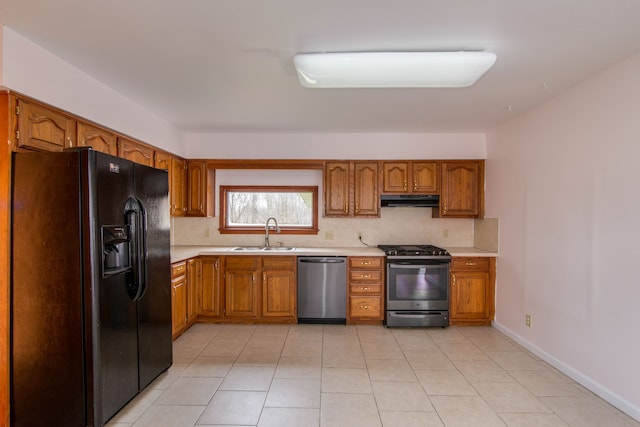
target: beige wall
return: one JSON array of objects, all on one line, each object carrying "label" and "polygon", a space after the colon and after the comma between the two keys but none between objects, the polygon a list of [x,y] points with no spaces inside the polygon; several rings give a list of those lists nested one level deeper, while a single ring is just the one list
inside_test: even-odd
[{"label": "beige wall", "polygon": [[[638,165],[640,158],[640,54],[590,79],[547,103],[493,130],[488,134],[487,183],[487,217],[500,217],[500,255],[498,270],[496,325],[519,340],[531,349],[636,418],[640,420],[640,387],[638,361],[640,357],[640,335],[637,311],[640,300],[640,286],[636,269],[640,255],[638,215],[640,211],[640,169]],[[532,315],[532,327],[525,327],[525,314]]]}]

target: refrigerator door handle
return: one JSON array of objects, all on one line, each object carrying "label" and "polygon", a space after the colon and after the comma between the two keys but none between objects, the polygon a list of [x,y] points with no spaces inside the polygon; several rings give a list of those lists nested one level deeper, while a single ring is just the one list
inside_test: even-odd
[{"label": "refrigerator door handle", "polygon": [[147,287],[147,238],[147,213],[142,202],[138,199],[137,201],[139,208],[138,215],[139,223],[138,234],[138,238],[136,242],[137,258],[138,281],[139,285],[138,290],[135,300],[141,299],[145,294]]},{"label": "refrigerator door handle", "polygon": [[130,230],[130,240],[132,247],[132,273],[129,277],[127,285],[127,290],[131,299],[135,301],[139,300],[142,296],[146,288],[146,240],[145,236],[146,228],[146,213],[140,201],[136,199],[131,198],[127,201],[125,213],[126,222]]}]

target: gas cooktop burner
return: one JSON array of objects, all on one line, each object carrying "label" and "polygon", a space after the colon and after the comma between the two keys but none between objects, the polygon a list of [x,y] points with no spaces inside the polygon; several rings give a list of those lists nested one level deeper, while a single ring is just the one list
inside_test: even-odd
[{"label": "gas cooktop burner", "polygon": [[450,254],[445,249],[430,245],[378,245],[379,248],[384,251],[387,256],[400,257],[398,256],[407,257],[450,257]]}]

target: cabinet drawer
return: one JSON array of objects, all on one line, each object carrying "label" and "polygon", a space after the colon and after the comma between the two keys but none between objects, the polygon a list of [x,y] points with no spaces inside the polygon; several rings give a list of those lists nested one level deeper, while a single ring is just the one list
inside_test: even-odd
[{"label": "cabinet drawer", "polygon": [[350,294],[369,294],[382,295],[382,284],[360,284],[354,285],[353,283],[350,287]]},{"label": "cabinet drawer", "polygon": [[262,258],[263,267],[271,269],[282,269],[291,270],[295,268],[296,262],[296,258],[288,256],[267,256]]},{"label": "cabinet drawer", "polygon": [[227,257],[225,261],[227,269],[255,270],[259,268],[259,263],[260,259],[261,258],[257,257],[233,256],[231,257]]},{"label": "cabinet drawer", "polygon": [[350,298],[350,317],[369,318],[380,318],[382,313],[382,296],[354,296]]},{"label": "cabinet drawer", "polygon": [[350,281],[367,281],[382,282],[382,270],[350,270],[349,277]]},{"label": "cabinet drawer", "polygon": [[186,273],[186,262],[182,261],[171,266],[171,277],[174,278],[185,275]]},{"label": "cabinet drawer", "polygon": [[370,269],[378,269],[382,268],[383,261],[384,257],[349,257],[349,268]]},{"label": "cabinet drawer", "polygon": [[462,257],[464,258],[453,257],[451,265],[451,270],[459,271],[464,270],[484,271],[488,271],[490,267],[490,259],[486,257]]}]

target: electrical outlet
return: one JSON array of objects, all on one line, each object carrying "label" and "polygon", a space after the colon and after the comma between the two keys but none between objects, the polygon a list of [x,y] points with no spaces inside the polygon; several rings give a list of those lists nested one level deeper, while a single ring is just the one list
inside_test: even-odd
[{"label": "electrical outlet", "polygon": [[326,231],[325,234],[325,240],[333,240],[334,238],[334,232],[332,231]]},{"label": "electrical outlet", "polygon": [[358,231],[357,234],[358,239],[361,240],[362,240],[363,236],[363,232],[362,231]]},{"label": "electrical outlet", "polygon": [[206,229],[205,227],[204,233],[204,237],[206,238],[210,237],[210,229],[208,226]]},{"label": "electrical outlet", "polygon": [[531,327],[531,316],[530,314],[526,314],[525,319],[525,323],[527,327]]}]

